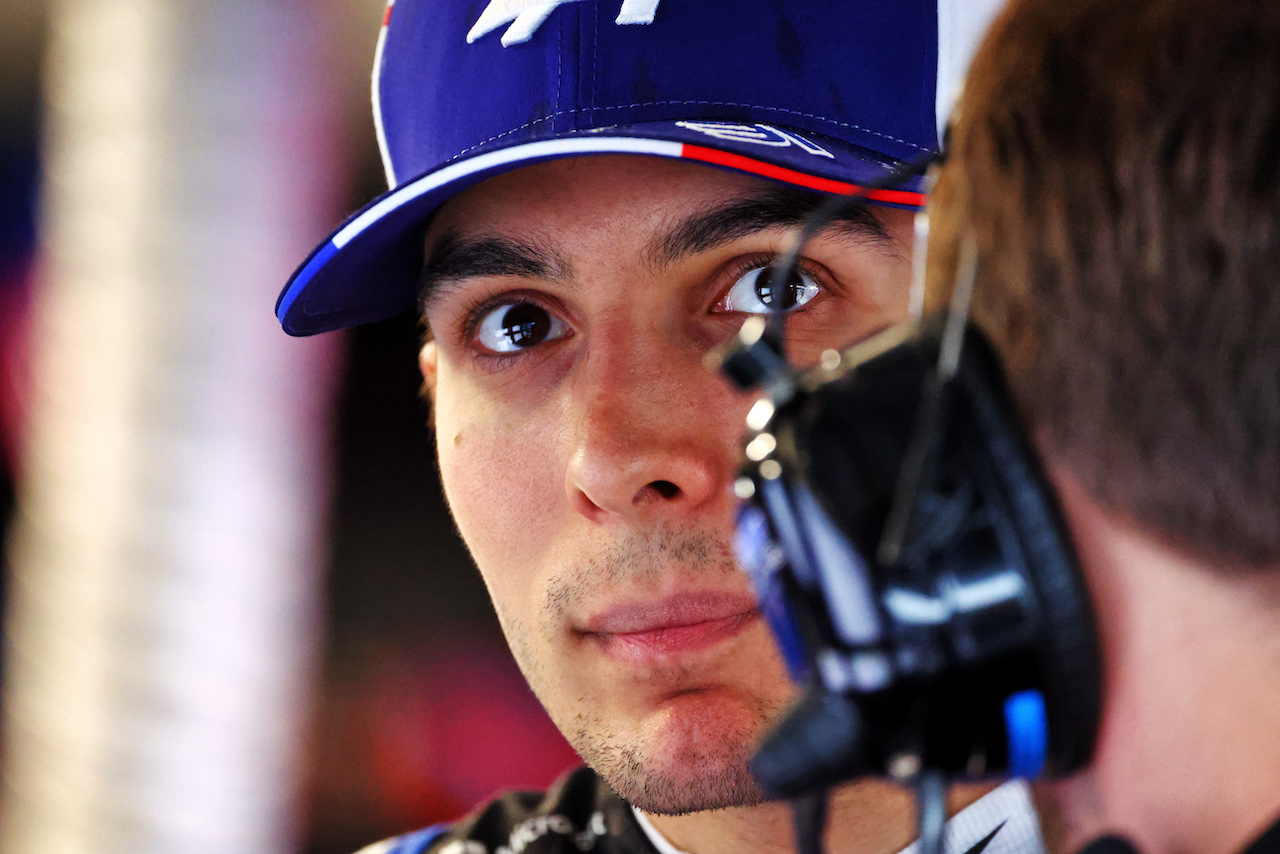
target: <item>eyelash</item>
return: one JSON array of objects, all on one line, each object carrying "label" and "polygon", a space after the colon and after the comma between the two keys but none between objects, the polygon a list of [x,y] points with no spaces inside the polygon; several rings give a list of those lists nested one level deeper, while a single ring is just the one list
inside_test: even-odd
[{"label": "eyelash", "polygon": [[[752,270],[766,267],[783,257],[778,253],[758,253],[734,259],[722,276],[729,282],[719,289],[713,306],[719,304],[741,277]],[[831,290],[831,278],[824,269],[801,257],[797,262],[797,270],[815,280],[825,293]],[[793,316],[803,313],[809,309],[813,302],[791,309],[788,315]]]},{"label": "eyelash", "polygon": [[525,302],[541,307],[549,312],[553,310],[534,294],[518,290],[475,298],[474,302],[466,307],[462,315],[463,320],[461,332],[463,340],[472,341],[485,316],[492,310],[503,305],[513,305]]},{"label": "eyelash", "polygon": [[[482,322],[489,312],[501,306],[528,303],[564,317],[565,311],[538,291],[518,289],[477,298],[463,310],[460,332],[462,340],[471,345]],[[768,266],[780,257],[779,253],[761,252],[735,258],[714,277],[720,282],[711,309],[723,301],[731,288],[748,272]],[[516,361],[531,354],[536,348],[504,354],[490,353],[471,347],[474,358],[485,364],[493,371],[514,365]],[[804,259],[799,259],[798,270],[818,282],[824,293],[831,290],[830,277],[823,268]],[[811,302],[791,310],[788,315],[793,316],[809,311]],[[713,314],[730,314],[713,310]]]},{"label": "eyelash", "polygon": [[536,306],[552,314],[565,315],[564,309],[540,292],[518,289],[476,298],[463,309],[460,327],[461,340],[467,343],[473,358],[493,371],[513,366],[521,358],[531,354],[537,348],[509,353],[489,353],[472,346],[481,323],[492,310],[505,305],[511,306],[525,303]]}]

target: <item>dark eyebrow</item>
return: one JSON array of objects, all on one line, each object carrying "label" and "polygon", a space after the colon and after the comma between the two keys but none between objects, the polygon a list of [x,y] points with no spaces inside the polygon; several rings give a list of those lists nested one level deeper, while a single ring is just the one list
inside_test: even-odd
[{"label": "dark eyebrow", "polygon": [[[645,253],[648,262],[654,266],[665,266],[685,255],[708,251],[726,243],[758,232],[781,227],[792,227],[800,224],[828,197],[821,194],[788,187],[770,187],[720,207],[691,215],[651,242]],[[850,209],[828,227],[853,238],[891,246],[892,239],[885,225],[869,207],[865,205]]]},{"label": "dark eyebrow", "polygon": [[425,261],[419,284],[419,305],[424,306],[438,295],[442,285],[475,277],[506,276],[551,279],[567,278],[568,264],[548,248],[502,236],[462,237],[454,233],[445,233],[433,246]]}]

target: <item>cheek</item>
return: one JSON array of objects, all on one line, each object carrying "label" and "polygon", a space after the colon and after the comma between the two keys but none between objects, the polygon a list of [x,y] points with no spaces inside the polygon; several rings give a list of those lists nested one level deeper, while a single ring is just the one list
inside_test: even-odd
[{"label": "cheek", "polygon": [[446,496],[458,528],[496,602],[526,618],[525,605],[538,568],[544,564],[565,505],[564,470],[557,452],[555,420],[525,412],[519,417],[505,416],[501,409],[488,405],[481,394],[455,382],[442,366],[437,385],[435,418],[439,461]]}]

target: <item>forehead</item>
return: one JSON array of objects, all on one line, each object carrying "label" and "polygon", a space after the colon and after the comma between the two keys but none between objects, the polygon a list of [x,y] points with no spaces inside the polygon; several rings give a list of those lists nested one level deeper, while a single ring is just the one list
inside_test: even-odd
[{"label": "forehead", "polygon": [[491,178],[456,195],[437,212],[428,231],[428,242],[446,230],[467,231],[476,228],[490,230],[527,229],[550,230],[553,224],[575,219],[603,224],[620,217],[636,227],[647,221],[664,221],[685,211],[744,196],[769,182],[743,174],[698,164],[656,157],[613,155],[567,158],[531,165]]}]

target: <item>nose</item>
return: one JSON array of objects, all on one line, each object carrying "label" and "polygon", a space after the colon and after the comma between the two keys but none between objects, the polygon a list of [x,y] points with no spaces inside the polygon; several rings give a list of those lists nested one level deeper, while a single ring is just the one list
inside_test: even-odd
[{"label": "nose", "polygon": [[574,448],[569,460],[566,485],[572,505],[585,517],[599,523],[663,516],[695,515],[726,499],[736,448],[737,401],[722,380],[702,366],[700,352],[674,352],[669,343],[664,347],[600,346],[589,357],[573,389]]}]

